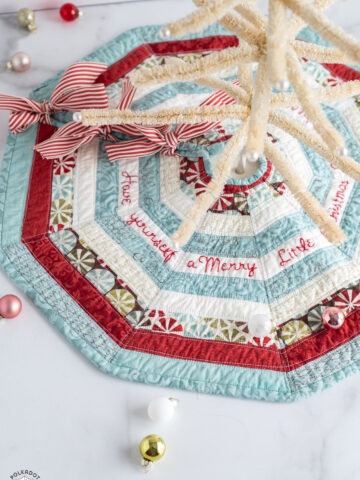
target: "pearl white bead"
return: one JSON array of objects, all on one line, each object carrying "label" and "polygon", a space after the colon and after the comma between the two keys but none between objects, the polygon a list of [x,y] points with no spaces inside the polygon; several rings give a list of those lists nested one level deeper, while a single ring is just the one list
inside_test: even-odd
[{"label": "pearl white bead", "polygon": [[30,68],[31,64],[31,60],[29,55],[27,53],[23,52],[17,52],[11,57],[10,61],[6,64],[7,68],[11,69],[17,72],[22,72],[26,71]]},{"label": "pearl white bead", "polygon": [[336,152],[339,156],[347,156],[348,154],[348,150],[345,146],[343,147],[338,149]]},{"label": "pearl white bead", "polygon": [[171,36],[171,32],[169,28],[167,27],[162,27],[159,32],[159,36],[163,39],[166,39],[170,37]]},{"label": "pearl white bead", "polygon": [[179,400],[171,398],[164,397],[160,397],[151,401],[148,407],[148,414],[151,419],[156,422],[167,422],[171,420],[174,414],[174,410]]},{"label": "pearl white bead", "polygon": [[248,151],[244,150],[241,155],[242,155],[242,159],[244,163],[245,166],[246,162],[255,162],[259,159],[259,155],[258,152],[254,151]]},{"label": "pearl white bead", "polygon": [[274,86],[277,90],[281,91],[288,90],[290,86],[290,82],[287,80],[282,80],[277,82],[276,82]]},{"label": "pearl white bead", "polygon": [[73,121],[76,122],[81,122],[82,120],[82,116],[81,112],[74,112],[73,115]]},{"label": "pearl white bead", "polygon": [[271,333],[272,327],[272,322],[270,317],[266,315],[262,314],[255,314],[249,319],[248,324],[248,328],[250,333],[253,337],[262,338],[267,336]]}]

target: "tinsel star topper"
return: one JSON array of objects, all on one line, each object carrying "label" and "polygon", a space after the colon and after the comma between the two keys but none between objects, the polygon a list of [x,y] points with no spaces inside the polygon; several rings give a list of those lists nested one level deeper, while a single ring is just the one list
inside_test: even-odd
[{"label": "tinsel star topper", "polygon": [[[337,63],[360,64],[360,43],[328,19],[323,12],[335,0],[269,0],[269,17],[263,16],[253,0],[193,0],[198,7],[196,11],[176,22],[167,25],[160,31],[163,38],[180,37],[191,32],[197,32],[217,21],[239,38],[239,45],[206,56],[189,64],[175,58],[163,66],[139,70],[131,76],[131,82],[137,87],[176,81],[193,81],[201,85],[221,90],[237,101],[236,105],[206,106],[164,109],[156,112],[123,110],[84,110],[80,116],[84,125],[109,125],[123,123],[136,125],[150,125],[186,123],[191,124],[229,119],[242,120],[242,124],[228,143],[219,160],[212,179],[205,192],[196,199],[188,215],[172,238],[181,245],[187,242],[206,212],[221,193],[226,181],[235,172],[242,172],[247,162],[255,162],[264,153],[279,171],[290,190],[327,239],[338,246],[347,239],[340,227],[313,195],[306,188],[302,180],[296,173],[296,166],[289,163],[277,145],[267,137],[268,123],[275,125],[310,147],[333,165],[358,181],[360,180],[360,165],[349,157],[343,136],[332,124],[324,113],[320,103],[337,101],[360,93],[360,84],[358,80],[338,85],[313,89],[309,84],[301,66],[299,56],[325,63]],[[334,45],[334,48],[324,47],[296,39],[296,35],[306,23]],[[308,127],[293,119],[281,109],[300,105],[314,128]],[[225,81],[217,76],[223,70],[237,65],[238,83]],[[258,64],[256,76],[253,75],[253,62]]]}]

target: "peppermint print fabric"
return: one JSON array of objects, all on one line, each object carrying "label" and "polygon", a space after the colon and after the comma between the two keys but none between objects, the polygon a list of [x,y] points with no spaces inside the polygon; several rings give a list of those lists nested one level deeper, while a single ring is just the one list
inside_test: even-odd
[{"label": "peppermint print fabric", "polygon": [[[171,236],[185,217],[195,198],[205,190],[221,152],[237,126],[234,122],[225,122],[202,135],[178,146],[175,155],[158,154],[110,163],[105,150],[106,141],[96,138],[67,157],[47,161],[31,149],[35,144],[46,139],[71,118],[70,114],[56,113],[51,116],[51,124],[33,124],[24,132],[9,135],[1,172],[1,261],[6,271],[43,311],[50,321],[94,363],[106,372],[127,379],[203,392],[274,401],[296,400],[333,384],[358,370],[359,359],[360,303],[360,186],[303,144],[273,126],[268,133],[298,170],[307,187],[325,207],[346,233],[348,241],[339,247],[329,244],[292,196],[279,174],[265,157],[261,158],[259,170],[249,179],[230,179],[189,242],[181,249],[171,241]],[[97,80],[105,84],[111,106],[118,104],[125,75],[137,69],[163,64],[169,56],[176,56],[189,63],[212,51],[237,44],[237,39],[227,34],[217,25],[204,32],[173,41],[162,41],[157,34],[160,27],[138,28],[125,33],[84,60],[105,62],[109,67]],[[212,92],[191,82],[175,82],[137,91],[131,108],[142,109],[201,104]],[[360,99],[353,98],[324,107],[327,115],[345,137],[351,156],[360,162]],[[302,66],[313,86],[334,85],[359,77],[358,71],[342,65],[322,65],[302,59]],[[247,320],[256,313],[264,313],[275,319],[277,326],[268,337],[261,339],[250,336]],[[340,330],[325,329],[321,320],[322,310],[333,305],[346,309],[347,319]],[[49,98],[57,82],[56,76],[36,89],[31,97],[39,102]],[[301,109],[286,109],[287,113],[312,128]],[[234,71],[222,71],[223,78],[233,78]],[[305,31],[302,39],[314,38],[313,32]],[[117,133],[119,140],[127,138]]]}]

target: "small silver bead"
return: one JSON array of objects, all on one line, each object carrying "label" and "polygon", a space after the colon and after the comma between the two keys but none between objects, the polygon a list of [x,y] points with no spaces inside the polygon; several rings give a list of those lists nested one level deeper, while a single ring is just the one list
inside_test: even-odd
[{"label": "small silver bead", "polygon": [[274,86],[277,90],[281,91],[288,90],[290,86],[290,82],[287,80],[281,80],[277,82],[276,82]]},{"label": "small silver bead", "polygon": [[73,115],[73,121],[76,122],[80,123],[82,120],[82,113],[80,112],[74,112]]},{"label": "small silver bead", "polygon": [[348,154],[348,150],[345,146],[340,148],[336,151],[337,155],[342,156],[347,156]]},{"label": "small silver bead", "polygon": [[169,38],[171,36],[171,32],[169,28],[165,26],[160,29],[159,34],[160,38],[165,39]]}]

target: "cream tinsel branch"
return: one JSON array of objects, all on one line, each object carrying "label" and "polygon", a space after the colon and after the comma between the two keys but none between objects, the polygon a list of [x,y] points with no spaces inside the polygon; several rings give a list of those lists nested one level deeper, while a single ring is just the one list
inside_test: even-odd
[{"label": "cream tinsel branch", "polygon": [[290,165],[280,150],[267,138],[265,141],[265,154],[280,173],[291,192],[309,216],[319,228],[322,233],[328,240],[338,246],[345,241],[346,237],[340,227],[312,194],[307,191],[306,187],[303,182]]},{"label": "cream tinsel branch", "polygon": [[[289,40],[292,40],[298,33],[306,24],[300,17],[293,13],[292,17],[289,22],[287,33]],[[323,11],[333,4],[336,0],[315,0],[313,5],[317,10]],[[310,0],[304,0],[304,3],[307,2],[309,3]]]},{"label": "cream tinsel branch", "polygon": [[274,112],[270,114],[269,122],[285,131],[301,142],[302,142],[312,149],[332,164],[357,181],[360,181],[360,163],[356,162],[353,158],[344,156],[337,155],[333,150],[329,149],[320,136],[304,126],[284,113],[280,112]]},{"label": "cream tinsel branch", "polygon": [[87,126],[102,125],[114,125],[123,123],[130,124],[155,125],[174,124],[186,123],[189,124],[201,123],[205,121],[210,122],[215,122],[228,119],[242,119],[248,115],[250,111],[249,107],[244,105],[233,105],[213,106],[192,107],[175,107],[158,111],[144,110],[145,111],[119,110],[112,110],[90,109],[82,111],[82,123]]},{"label": "cream tinsel branch", "polygon": [[[239,102],[239,105],[217,106],[187,107],[176,107],[154,111],[150,110],[138,110],[140,111],[125,110],[91,109],[82,111],[82,123],[87,126],[98,125],[114,125],[123,123],[134,124],[151,125],[165,123],[197,123],[205,121],[216,121],[219,114],[218,120],[228,119],[242,119],[248,112],[250,107],[251,97],[240,87],[215,77],[196,80],[196,83],[216,89],[222,89],[230,96]],[[349,82],[331,87],[322,87],[314,90],[314,93],[319,101],[324,102],[338,101],[356,95],[360,95],[360,80],[349,81]],[[295,93],[283,93],[273,94],[271,98],[271,113],[279,108],[283,108],[291,106],[299,106],[300,102]]]},{"label": "cream tinsel branch", "polygon": [[305,3],[303,0],[283,0],[290,9],[291,9],[314,29],[319,32],[321,36],[348,54],[352,58],[354,62],[360,62],[360,46],[358,41],[353,36],[346,34],[343,30],[330,20],[320,11],[316,9],[313,5]]},{"label": "cream tinsel branch", "polygon": [[344,148],[344,140],[341,135],[330,122],[323,111],[317,100],[316,91],[313,90],[308,86],[307,79],[301,67],[298,59],[293,52],[289,51],[287,55],[288,77],[305,112],[309,119],[313,124],[315,128],[329,146],[339,151]]},{"label": "cream tinsel branch", "polygon": [[[360,81],[353,81],[331,87],[310,88],[297,56],[326,63],[360,63],[360,44],[327,19],[323,12],[334,0],[269,0],[269,22],[261,13],[253,0],[193,0],[200,7],[196,12],[162,30],[164,35],[181,35],[202,28],[217,19],[222,25],[239,38],[239,46],[227,48],[220,52],[212,53],[192,63],[172,61],[163,66],[147,70],[140,70],[133,74],[132,81],[137,86],[176,81],[194,81],[209,88],[222,90],[237,101],[237,105],[175,108],[156,111],[82,111],[85,124],[105,125],[115,123],[163,124],[176,123],[198,123],[225,119],[244,120],[250,115],[246,146],[241,157],[245,161],[257,158],[263,151],[264,141],[266,146],[265,152],[283,176],[288,186],[305,210],[318,225],[327,238],[337,244],[345,240],[340,228],[306,189],[296,174],[293,166],[289,164],[277,147],[271,144],[266,137],[268,122],[284,130],[316,151],[334,165],[356,179],[360,180],[360,167],[354,160],[346,156],[344,139],[328,120],[319,103],[335,101],[360,93]],[[206,211],[215,200],[215,195],[220,193],[227,176],[223,173],[223,177],[218,175],[203,195],[197,198],[189,217],[179,229],[176,235],[183,242],[187,240]],[[339,48],[329,48],[295,40],[294,37],[305,20]],[[284,107],[301,105],[318,134],[277,110]],[[236,66],[241,87],[216,77],[215,74]],[[287,87],[287,79],[291,82],[294,92],[272,94],[269,80],[280,89]],[[223,172],[229,172],[231,148],[225,147],[227,162],[220,164]],[[254,86],[251,64],[254,60],[259,64]],[[286,6],[293,11],[292,16],[288,22],[286,16]]]},{"label": "cream tinsel branch", "polygon": [[166,26],[164,31],[169,31],[172,36],[177,37],[181,37],[190,31],[197,32],[202,30],[224,16],[227,12],[236,6],[241,0],[211,0],[206,5],[202,6],[198,9],[175,23],[171,23]]},{"label": "cream tinsel branch", "polygon": [[287,46],[286,39],[287,41],[286,34],[287,21],[286,14],[287,10],[285,4],[280,0],[269,0],[268,42],[268,48],[267,59],[270,84],[281,90],[286,89],[290,86],[286,84],[287,79],[286,62],[285,55]]},{"label": "cream tinsel branch", "polygon": [[238,47],[233,47],[214,53],[208,55],[192,63],[174,64],[167,64],[160,68],[155,67],[149,70],[141,69],[135,72],[131,77],[132,83],[137,87],[142,87],[150,84],[159,83],[172,82],[176,78],[182,81],[189,81],[205,77],[210,74],[215,73],[219,70],[219,64],[224,69],[237,65],[241,62],[252,62],[258,60],[260,55],[257,48],[251,47],[245,44]]},{"label": "cream tinsel branch", "polygon": [[269,81],[266,57],[260,60],[256,77],[254,93],[252,99],[248,136],[246,143],[246,152],[255,152],[259,155],[263,154],[264,140],[266,133],[269,112],[270,110],[271,88]]},{"label": "cream tinsel branch", "polygon": [[267,20],[261,13],[257,7],[255,3],[247,0],[240,0],[235,8],[235,10],[239,13],[247,20],[255,25],[259,30],[265,31],[267,24]]},{"label": "cream tinsel branch", "polygon": [[234,165],[235,159],[240,150],[245,137],[248,122],[244,122],[238,130],[232,137],[224,149],[214,170],[214,174],[204,193],[196,197],[194,202],[191,207],[190,211],[176,232],[173,234],[172,239],[181,245],[185,244],[193,234],[195,230],[208,210],[212,206],[222,193],[225,183],[230,176]]}]

